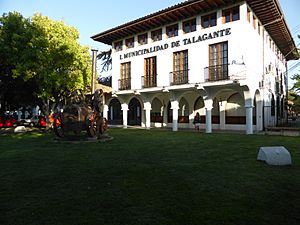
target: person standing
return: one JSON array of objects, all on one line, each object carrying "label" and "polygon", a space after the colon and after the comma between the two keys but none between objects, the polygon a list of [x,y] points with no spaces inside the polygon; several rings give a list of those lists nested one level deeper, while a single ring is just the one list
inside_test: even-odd
[{"label": "person standing", "polygon": [[199,131],[200,129],[200,116],[199,112],[197,112],[194,118],[193,125],[194,123],[195,129],[195,130]]}]

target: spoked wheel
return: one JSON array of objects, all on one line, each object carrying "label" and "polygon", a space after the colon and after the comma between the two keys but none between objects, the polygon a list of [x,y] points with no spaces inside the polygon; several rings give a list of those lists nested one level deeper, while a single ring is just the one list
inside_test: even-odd
[{"label": "spoked wheel", "polygon": [[97,119],[98,117],[97,113],[93,112],[94,113],[90,113],[87,117],[86,124],[87,133],[89,137],[95,137],[97,134]]},{"label": "spoked wheel", "polygon": [[62,121],[62,117],[63,117],[62,113],[58,113],[54,120],[53,126],[54,132],[58,137],[64,137],[64,132],[62,126],[63,126]]}]

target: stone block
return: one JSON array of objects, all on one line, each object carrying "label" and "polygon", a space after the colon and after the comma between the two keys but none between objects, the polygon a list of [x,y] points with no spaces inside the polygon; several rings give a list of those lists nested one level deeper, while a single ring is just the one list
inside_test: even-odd
[{"label": "stone block", "polygon": [[270,147],[260,147],[257,158],[257,160],[264,161],[269,165],[283,166],[292,164],[291,156],[289,152],[285,147],[281,146],[274,146]]}]

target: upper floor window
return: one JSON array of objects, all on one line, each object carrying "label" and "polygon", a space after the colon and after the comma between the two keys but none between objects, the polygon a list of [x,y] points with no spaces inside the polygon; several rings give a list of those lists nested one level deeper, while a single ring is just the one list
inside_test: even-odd
[{"label": "upper floor window", "polygon": [[250,24],[251,14],[251,9],[250,11],[249,7],[247,7],[247,19]]},{"label": "upper floor window", "polygon": [[173,70],[171,80],[172,85],[175,84],[183,84],[188,83],[188,50],[183,50],[185,51],[174,52],[173,55]]},{"label": "upper floor window", "polygon": [[253,26],[255,30],[256,28],[256,18],[253,14]]},{"label": "upper floor window", "polygon": [[217,25],[217,16],[216,12],[205,16],[203,16],[201,18],[201,24],[203,28],[207,28],[212,27]]},{"label": "upper floor window", "polygon": [[236,21],[240,19],[239,6],[238,6],[228,9],[222,11],[223,23],[226,23]]},{"label": "upper floor window", "polygon": [[125,40],[125,44],[127,48],[133,48],[134,46],[134,37],[130,38]]},{"label": "upper floor window", "polygon": [[167,27],[166,28],[167,37],[169,38],[173,37],[178,36],[178,24],[174,24],[176,25],[172,25]]},{"label": "upper floor window", "polygon": [[138,36],[138,41],[139,45],[143,45],[148,43],[148,33],[145,33]]},{"label": "upper floor window", "polygon": [[114,49],[117,51],[121,51],[123,46],[123,41],[117,41],[119,42],[115,42],[114,45]]},{"label": "upper floor window", "polygon": [[131,88],[131,62],[126,62],[128,63],[122,63],[120,67],[120,72],[119,89],[122,90],[127,90]]},{"label": "upper floor window", "polygon": [[223,80],[228,78],[228,42],[222,42],[215,44],[209,45],[209,67],[208,80],[213,81],[219,80]]},{"label": "upper floor window", "polygon": [[258,34],[262,33],[261,32],[261,25],[259,21],[258,23]]},{"label": "upper floor window", "polygon": [[153,42],[162,40],[162,29],[157,29],[159,30],[155,30],[151,32],[151,38]]},{"label": "upper floor window", "polygon": [[154,57],[146,58],[144,60],[144,72],[143,87],[155,87],[156,85],[157,67],[157,60],[155,55]]},{"label": "upper floor window", "polygon": [[183,22],[183,29],[184,33],[188,33],[196,31],[196,19],[193,19]]}]

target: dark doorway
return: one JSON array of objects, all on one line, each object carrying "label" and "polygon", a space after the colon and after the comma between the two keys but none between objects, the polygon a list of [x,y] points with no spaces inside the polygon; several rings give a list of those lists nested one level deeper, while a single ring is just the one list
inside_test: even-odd
[{"label": "dark doorway", "polygon": [[132,98],[129,104],[128,119],[128,125],[141,125],[141,105],[139,101],[135,98]]},{"label": "dark doorway", "polygon": [[115,99],[112,99],[109,105],[109,109],[108,116],[109,124],[118,125],[122,124],[122,119],[123,115],[122,114],[121,105],[119,101],[120,100],[113,98]]}]

